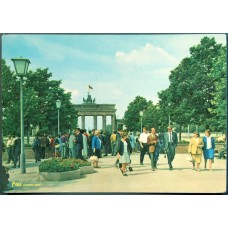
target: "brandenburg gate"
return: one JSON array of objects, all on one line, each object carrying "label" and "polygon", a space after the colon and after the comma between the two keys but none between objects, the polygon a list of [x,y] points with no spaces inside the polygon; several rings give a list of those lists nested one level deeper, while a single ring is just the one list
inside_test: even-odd
[{"label": "brandenburg gate", "polygon": [[82,104],[74,105],[78,115],[78,117],[81,117],[81,128],[84,129],[85,129],[85,116],[93,116],[93,128],[96,129],[97,129],[97,118],[98,116],[102,116],[102,128],[105,133],[106,129],[106,118],[107,116],[111,116],[111,119],[112,131],[116,130],[116,113],[115,104],[96,104],[95,99],[95,97],[93,100],[91,96],[88,92],[88,96],[87,99],[84,99],[83,97],[83,102]]}]

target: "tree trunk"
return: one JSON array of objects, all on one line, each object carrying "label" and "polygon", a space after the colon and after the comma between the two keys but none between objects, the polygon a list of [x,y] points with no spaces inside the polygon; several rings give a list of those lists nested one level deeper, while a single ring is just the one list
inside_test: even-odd
[{"label": "tree trunk", "polygon": [[199,130],[199,128],[197,124],[196,126],[196,132],[200,131]]},{"label": "tree trunk", "polygon": [[27,145],[29,145],[30,141],[30,136],[29,127],[27,127]]},{"label": "tree trunk", "polygon": [[181,141],[181,137],[182,129],[182,125],[179,125],[180,129],[179,127],[179,143]]}]

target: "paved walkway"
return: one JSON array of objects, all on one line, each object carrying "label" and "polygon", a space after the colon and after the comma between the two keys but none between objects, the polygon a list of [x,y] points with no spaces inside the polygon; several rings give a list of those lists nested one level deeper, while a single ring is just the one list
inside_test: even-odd
[{"label": "paved walkway", "polygon": [[38,164],[34,163],[34,160],[27,160],[26,169],[26,174],[20,174],[20,169],[13,169],[9,170],[10,178],[14,185],[13,190],[7,191],[5,193],[88,193],[222,193],[226,191],[226,160],[215,158],[215,162],[213,165],[213,171],[205,170],[198,172],[191,169],[191,163],[186,160],[188,154],[176,154],[173,164],[175,170],[169,171],[166,158],[161,154],[158,163],[158,168],[155,172],[151,170],[150,161],[146,154],[143,166],[139,165],[139,153],[133,153],[131,157],[132,161],[133,172],[128,172],[128,176],[122,176],[121,171],[114,166],[116,158],[109,155],[108,157],[103,157],[100,161],[101,168],[95,170],[95,173],[82,176],[80,179],[57,182],[39,182],[37,178],[38,168]]}]

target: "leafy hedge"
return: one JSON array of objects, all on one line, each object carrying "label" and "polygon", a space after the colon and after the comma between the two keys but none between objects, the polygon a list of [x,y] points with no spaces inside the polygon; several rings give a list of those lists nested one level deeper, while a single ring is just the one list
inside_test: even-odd
[{"label": "leafy hedge", "polygon": [[79,168],[80,167],[84,166],[88,166],[92,165],[87,161],[84,161],[80,159],[70,159],[52,158],[54,159],[43,161],[39,166],[39,172],[63,172],[67,171],[78,170]]},{"label": "leafy hedge", "polygon": [[79,165],[79,167],[87,166],[91,166],[91,163],[90,162],[79,159],[68,159],[75,163]]}]

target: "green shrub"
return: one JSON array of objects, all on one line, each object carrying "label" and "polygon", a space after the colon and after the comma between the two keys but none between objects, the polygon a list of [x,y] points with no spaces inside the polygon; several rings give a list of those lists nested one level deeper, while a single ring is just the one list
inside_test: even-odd
[{"label": "green shrub", "polygon": [[55,158],[48,160],[42,162],[39,166],[39,172],[63,172],[67,171],[78,170],[79,168],[79,166],[77,162],[73,162],[75,161],[72,159],[64,159]]},{"label": "green shrub", "polygon": [[84,161],[80,159],[68,159],[74,163],[78,164],[80,168],[81,167],[86,166],[91,166],[91,163],[87,161]]}]

